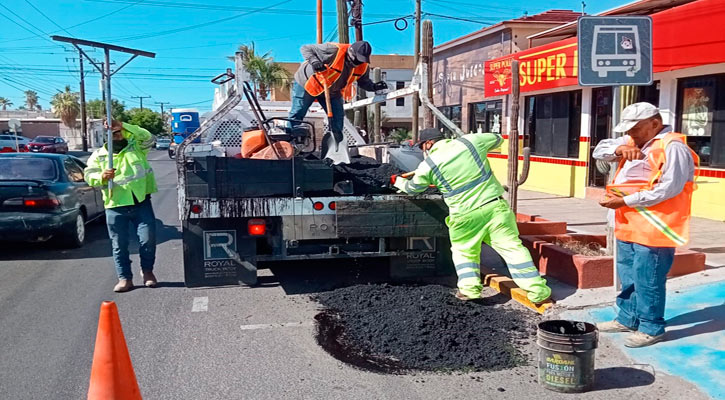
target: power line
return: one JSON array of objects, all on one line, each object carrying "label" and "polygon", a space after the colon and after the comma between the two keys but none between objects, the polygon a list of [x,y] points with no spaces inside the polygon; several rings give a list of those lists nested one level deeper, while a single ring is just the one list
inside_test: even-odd
[{"label": "power line", "polygon": [[[134,6],[144,1],[142,0],[137,1],[113,11],[80,23],[66,27],[62,30],[71,29],[77,27],[102,19]],[[0,43],[22,41],[32,39],[35,37],[29,37],[27,38],[12,39],[0,41]],[[52,31],[51,33],[57,33],[61,31]]]},{"label": "power line", "polygon": [[24,1],[29,5],[36,11],[53,24],[60,29],[60,30],[65,32],[71,36],[74,36],[68,30],[62,27],[44,13],[34,5],[28,0]]},{"label": "power line", "polygon": [[293,0],[285,0],[263,8],[255,9],[251,11],[203,23],[159,32],[122,37],[106,38],[103,40],[113,40],[117,41],[122,40],[129,41],[162,36],[200,28],[235,19],[262,11],[270,9],[277,6],[291,2]]}]

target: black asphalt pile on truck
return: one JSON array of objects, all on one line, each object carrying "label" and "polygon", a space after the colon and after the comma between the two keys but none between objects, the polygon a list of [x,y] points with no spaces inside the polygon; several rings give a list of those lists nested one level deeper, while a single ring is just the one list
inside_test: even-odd
[{"label": "black asphalt pile on truck", "polygon": [[318,343],[337,359],[363,369],[387,373],[403,373],[414,370],[447,372],[456,371],[485,371],[506,369],[527,363],[529,356],[524,349],[535,340],[537,316],[483,299],[465,303],[455,299],[450,288],[437,285],[417,286],[395,286],[387,284],[369,284],[353,286],[319,294],[315,297],[326,309],[316,316]]},{"label": "black asphalt pile on truck", "polygon": [[403,171],[391,164],[382,164],[373,158],[364,156],[351,157],[351,164],[340,164],[334,166],[334,181],[337,182],[348,180],[352,183],[354,194],[384,194],[393,193],[395,189],[390,187],[390,179],[393,174],[400,174],[408,171]]}]

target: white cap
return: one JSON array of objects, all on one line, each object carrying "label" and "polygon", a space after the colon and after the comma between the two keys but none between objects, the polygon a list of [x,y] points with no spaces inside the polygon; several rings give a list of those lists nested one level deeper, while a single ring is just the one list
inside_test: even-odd
[{"label": "white cap", "polygon": [[621,122],[614,127],[614,131],[617,132],[625,133],[634,127],[639,122],[650,118],[659,114],[660,110],[655,106],[646,102],[638,102],[640,103],[635,103],[628,106],[621,111]]}]

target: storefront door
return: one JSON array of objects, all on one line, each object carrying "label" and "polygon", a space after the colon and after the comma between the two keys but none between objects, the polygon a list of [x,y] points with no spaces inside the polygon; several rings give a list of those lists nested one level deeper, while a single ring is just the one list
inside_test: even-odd
[{"label": "storefront door", "polygon": [[600,187],[606,186],[607,180],[607,175],[600,173],[596,167],[596,161],[591,156],[594,149],[601,140],[609,138],[611,129],[612,109],[612,87],[593,88],[592,99],[592,122],[590,142],[589,182],[589,186]]}]

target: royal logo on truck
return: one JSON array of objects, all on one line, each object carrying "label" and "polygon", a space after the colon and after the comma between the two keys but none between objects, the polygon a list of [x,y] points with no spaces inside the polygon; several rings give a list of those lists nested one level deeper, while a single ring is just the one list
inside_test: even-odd
[{"label": "royal logo on truck", "polygon": [[203,231],[204,245],[204,261],[217,260],[225,260],[234,259],[237,251],[237,239],[235,230],[217,230],[213,231]]}]

